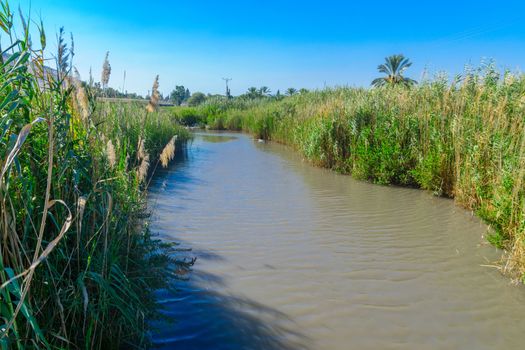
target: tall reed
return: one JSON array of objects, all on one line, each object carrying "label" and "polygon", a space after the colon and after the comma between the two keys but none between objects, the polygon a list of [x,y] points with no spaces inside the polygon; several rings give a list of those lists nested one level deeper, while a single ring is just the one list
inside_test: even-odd
[{"label": "tall reed", "polygon": [[[152,236],[143,220],[147,215],[145,200],[146,178],[151,175],[151,169],[141,169],[144,159],[157,163],[164,147],[181,146],[188,137],[188,133],[173,123],[168,115],[162,111],[150,113],[147,119],[143,105],[97,102],[89,85],[82,82],[77,74],[72,74],[72,43],[66,45],[61,30],[57,60],[58,71],[54,73],[44,66],[51,63],[46,57],[46,37],[42,24],[37,27],[40,34],[40,47],[34,47],[29,38],[31,21],[21,17],[23,33],[15,33],[13,13],[6,1],[0,1],[0,28],[3,40],[13,38],[2,52],[0,67],[0,349],[50,348],[130,348],[147,346],[147,319],[156,317],[158,308],[153,295],[155,289],[169,286],[169,279],[191,262],[178,261],[171,245],[161,243]],[[109,63],[106,56],[104,70],[108,71]]]}]

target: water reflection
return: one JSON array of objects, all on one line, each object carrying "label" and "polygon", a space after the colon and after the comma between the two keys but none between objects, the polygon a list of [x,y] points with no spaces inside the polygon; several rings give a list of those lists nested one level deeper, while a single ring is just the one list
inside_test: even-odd
[{"label": "water reflection", "polygon": [[213,143],[217,143],[228,142],[236,139],[238,137],[226,135],[203,134],[201,133],[202,134],[197,134],[203,141]]}]

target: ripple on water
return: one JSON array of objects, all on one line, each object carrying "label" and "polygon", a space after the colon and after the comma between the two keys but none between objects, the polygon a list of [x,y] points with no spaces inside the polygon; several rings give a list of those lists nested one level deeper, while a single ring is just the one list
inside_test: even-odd
[{"label": "ripple on water", "polygon": [[165,239],[182,242],[182,247],[191,247],[198,260],[190,281],[177,283],[178,293],[158,292],[167,314],[175,317],[177,323],[160,325],[153,339],[161,348],[194,349],[498,349],[520,348],[523,342],[525,295],[523,288],[513,287],[493,269],[481,266],[498,258],[500,253],[481,240],[487,228],[468,212],[454,206],[452,201],[433,197],[424,191],[372,185],[310,166],[285,147],[272,144],[260,144],[241,134],[198,134],[186,155],[154,179],[149,200],[155,211],[152,227]]}]

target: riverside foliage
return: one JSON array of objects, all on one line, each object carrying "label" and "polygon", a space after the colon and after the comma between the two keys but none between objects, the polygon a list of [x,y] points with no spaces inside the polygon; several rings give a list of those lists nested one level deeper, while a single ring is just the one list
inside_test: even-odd
[{"label": "riverside foliage", "polygon": [[21,19],[22,33],[15,33],[13,27],[14,17],[7,3],[0,1],[0,26],[3,46],[0,70],[0,349],[48,348],[99,348],[142,347],[147,344],[147,320],[156,317],[158,309],[153,293],[158,288],[168,287],[169,278],[189,265],[173,256],[173,247],[154,239],[143,222],[147,215],[144,196],[149,176],[160,161],[161,153],[163,164],[173,157],[175,142],[180,147],[188,137],[188,133],[174,123],[166,113],[151,107],[148,113],[142,104],[114,104],[97,102],[92,89],[72,74],[72,44],[66,44],[61,31],[58,44],[57,71],[50,71],[45,65],[46,38],[42,24],[37,28],[40,35],[38,48],[33,46],[29,37],[29,20]]},{"label": "riverside foliage", "polygon": [[198,108],[186,110],[177,109],[173,112],[178,119],[196,120],[214,129],[244,130],[259,138],[272,140],[290,145],[313,163],[380,184],[389,184],[422,188],[443,196],[455,198],[456,203],[474,211],[492,227],[489,241],[507,251],[501,266],[503,271],[524,282],[525,273],[525,195],[524,190],[525,168],[525,76],[507,73],[502,76],[489,64],[481,69],[470,69],[451,83],[447,78],[439,77],[411,88],[404,86],[388,86],[370,89],[342,88],[303,93],[283,99],[239,100],[208,103]]}]

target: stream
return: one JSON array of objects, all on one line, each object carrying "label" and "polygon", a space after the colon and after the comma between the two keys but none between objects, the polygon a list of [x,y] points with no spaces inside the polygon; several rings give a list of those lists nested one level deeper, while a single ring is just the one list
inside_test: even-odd
[{"label": "stream", "polygon": [[154,213],[150,227],[166,241],[180,242],[180,247],[192,250],[183,254],[198,258],[187,281],[176,282],[177,294],[159,290],[158,296],[165,309],[164,314],[175,319],[173,323],[158,323],[159,331],[152,336],[157,347],[164,349],[323,349],[518,349],[525,346],[525,289],[515,286],[494,267],[502,253],[484,241],[487,226],[469,212],[454,205],[452,200],[436,197],[422,190],[374,185],[307,164],[299,155],[283,145],[259,142],[244,134],[200,132],[185,152],[167,169],[159,170],[150,187],[149,204]]}]

